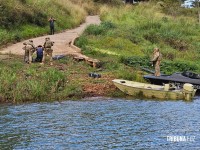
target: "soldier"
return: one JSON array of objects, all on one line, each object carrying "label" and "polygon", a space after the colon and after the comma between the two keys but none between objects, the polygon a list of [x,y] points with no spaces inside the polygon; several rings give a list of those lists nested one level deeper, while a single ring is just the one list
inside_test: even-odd
[{"label": "soldier", "polygon": [[160,76],[160,63],[162,58],[162,54],[160,52],[159,48],[154,48],[153,56],[151,60],[152,64],[155,68],[155,76]]},{"label": "soldier", "polygon": [[53,61],[52,55],[53,49],[51,47],[53,46],[54,42],[51,41],[49,37],[47,37],[46,39],[45,37],[44,50],[43,54],[42,63],[40,64],[44,64],[45,60],[45,58],[47,55],[50,56],[50,65],[54,65],[53,64],[52,60]]},{"label": "soldier", "polygon": [[35,47],[33,43],[33,40],[29,40],[28,42],[24,42],[23,45],[26,45],[21,49],[25,50],[24,61],[27,63],[31,64],[32,62],[32,56],[35,51],[36,48]]}]

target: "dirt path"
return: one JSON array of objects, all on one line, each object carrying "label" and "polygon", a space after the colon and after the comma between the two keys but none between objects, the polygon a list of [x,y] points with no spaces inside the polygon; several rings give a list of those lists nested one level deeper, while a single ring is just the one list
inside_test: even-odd
[{"label": "dirt path", "polygon": [[[93,24],[100,24],[100,21],[99,16],[87,16],[85,23],[82,24],[78,27],[74,29],[67,30],[64,32],[52,35],[48,35],[35,38],[32,38],[33,42],[34,42],[35,46],[42,45],[43,45],[44,42],[46,37],[50,37],[52,41],[56,42],[55,43],[53,47],[53,55],[73,55],[86,58],[87,56],[81,54],[80,50],[74,47],[69,45],[69,43],[82,34],[82,33],[88,25]],[[24,50],[22,49],[23,45],[24,44],[22,43],[26,41],[22,41],[21,42],[11,45],[0,50],[0,53],[3,54],[7,54],[9,53],[19,55],[24,55]],[[25,40],[27,41],[29,40]]]}]

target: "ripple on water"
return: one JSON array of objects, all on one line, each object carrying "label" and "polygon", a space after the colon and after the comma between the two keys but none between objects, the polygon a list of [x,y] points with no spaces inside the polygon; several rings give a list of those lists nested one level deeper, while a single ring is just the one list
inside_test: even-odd
[{"label": "ripple on water", "polygon": [[[200,100],[198,97],[196,100],[190,103],[179,101],[155,101],[133,100],[122,100],[118,99],[100,100],[69,101],[50,103],[39,103],[10,106],[0,106],[0,149],[93,149],[164,149],[200,149],[200,117],[199,113],[200,109]],[[173,142],[167,141],[167,136],[182,136],[195,137],[195,141],[179,142]]]}]

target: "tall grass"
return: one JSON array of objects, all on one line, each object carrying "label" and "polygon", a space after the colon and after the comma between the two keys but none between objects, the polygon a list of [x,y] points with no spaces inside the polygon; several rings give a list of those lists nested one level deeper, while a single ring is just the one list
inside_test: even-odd
[{"label": "tall grass", "polygon": [[[18,72],[18,69],[21,64],[17,65],[13,63],[9,65],[11,66],[6,66],[1,68],[0,73],[0,83],[1,81],[0,89],[1,97],[3,97],[4,101],[15,102],[26,101],[30,100],[39,101],[51,100],[56,98],[56,94],[63,91],[66,85],[66,74],[58,70],[53,68],[42,71],[37,69],[39,67],[34,65],[30,67],[26,68],[23,69],[26,69],[22,72]],[[16,69],[13,68],[16,66]]]},{"label": "tall grass", "polygon": [[[91,26],[86,30],[84,34],[80,39],[83,39],[88,42],[83,44],[84,46],[85,53],[93,55],[94,57],[103,56],[102,53],[106,54],[107,57],[117,56],[119,57],[123,56],[124,60],[131,60],[129,65],[133,62],[138,61],[137,63],[133,63],[132,66],[135,66],[142,61],[141,66],[145,66],[151,69],[150,66],[147,65],[146,61],[148,61],[152,53],[154,47],[159,47],[163,55],[161,70],[166,73],[171,73],[177,71],[181,71],[188,70],[200,72],[200,68],[197,64],[198,64],[200,55],[199,51],[200,47],[199,42],[200,32],[200,27],[196,18],[195,11],[197,14],[197,9],[185,9],[177,7],[177,13],[168,13],[165,8],[161,7],[159,4],[151,3],[143,3],[136,6],[125,5],[127,6],[113,7],[103,6],[100,10],[100,16],[103,23],[99,26]],[[114,28],[107,28],[107,29],[103,26],[104,22],[108,22],[114,26]],[[141,61],[134,59],[136,58],[141,58]],[[120,61],[123,63],[125,61]],[[124,73],[124,77],[126,76]]]}]

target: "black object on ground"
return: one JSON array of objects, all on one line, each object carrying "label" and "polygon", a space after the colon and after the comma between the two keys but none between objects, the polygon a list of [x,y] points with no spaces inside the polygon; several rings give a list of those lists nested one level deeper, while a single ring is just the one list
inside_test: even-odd
[{"label": "black object on ground", "polygon": [[90,74],[89,72],[89,77],[97,78],[101,78],[101,74],[91,72]]}]

